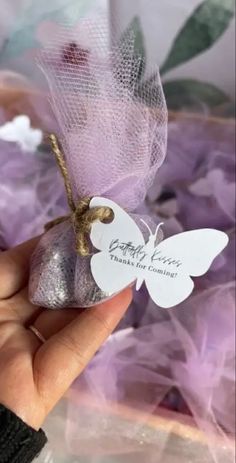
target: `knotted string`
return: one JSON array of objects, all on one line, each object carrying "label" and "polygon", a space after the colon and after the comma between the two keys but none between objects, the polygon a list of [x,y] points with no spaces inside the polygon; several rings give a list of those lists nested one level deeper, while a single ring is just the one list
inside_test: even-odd
[{"label": "knotted string", "polygon": [[83,257],[90,255],[90,249],[88,239],[88,235],[90,234],[93,223],[97,221],[105,222],[106,223],[111,221],[114,217],[113,211],[107,207],[95,207],[91,209],[89,207],[92,197],[86,197],[80,200],[79,200],[77,204],[74,202],[72,189],[64,156],[59,147],[59,144],[57,138],[53,133],[49,137],[53,153],[55,154],[56,160],[64,181],[67,197],[68,204],[71,210],[71,215],[60,217],[47,224],[45,228],[47,231],[59,224],[62,223],[70,218],[74,229],[76,241],[76,252]]}]

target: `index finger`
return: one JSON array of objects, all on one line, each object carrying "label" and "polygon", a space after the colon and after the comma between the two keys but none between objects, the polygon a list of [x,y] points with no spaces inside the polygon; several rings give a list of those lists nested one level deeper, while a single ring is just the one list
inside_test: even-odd
[{"label": "index finger", "polygon": [[0,299],[8,299],[21,289],[27,282],[29,275],[29,269],[31,256],[38,242],[39,238],[35,238],[7,251],[2,252],[4,253],[0,253]]}]

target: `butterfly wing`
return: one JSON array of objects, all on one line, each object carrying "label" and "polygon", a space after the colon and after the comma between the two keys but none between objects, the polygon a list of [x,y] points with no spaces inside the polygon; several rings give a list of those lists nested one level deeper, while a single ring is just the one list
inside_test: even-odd
[{"label": "butterfly wing", "polygon": [[228,235],[220,231],[212,229],[200,229],[178,234],[163,241],[159,246],[159,250],[165,255],[169,255],[176,260],[180,260],[182,262],[187,274],[194,277],[202,276],[208,271],[216,257],[220,254],[227,245],[229,241]]},{"label": "butterfly wing", "polygon": [[[147,273],[145,279],[146,285],[151,297],[157,305],[163,308],[169,308],[179,304],[189,297],[193,290],[194,284],[190,276],[197,277],[206,273],[216,257],[228,245],[228,238],[226,234],[216,230],[206,229],[202,229],[179,234],[165,240],[156,248],[157,252],[157,259],[161,258],[153,263],[152,267],[155,271]],[[160,260],[166,257],[166,261]],[[172,264],[169,262],[177,262]]]},{"label": "butterfly wing", "polygon": [[160,307],[165,309],[173,307],[178,305],[190,296],[194,288],[194,284],[192,280],[188,275],[179,273],[177,278],[169,279],[166,282],[166,277],[158,274],[154,273],[149,274],[147,279],[145,280],[146,286],[151,297],[154,302]]},{"label": "butterfly wing", "polygon": [[91,257],[91,269],[93,277],[100,289],[106,293],[111,295],[119,292],[123,289],[134,283],[138,276],[136,268],[132,264],[129,258],[124,256],[127,262],[127,266],[121,262],[113,260],[109,248],[112,241],[119,239],[119,242],[127,243],[131,241],[134,246],[145,245],[144,238],[140,230],[132,218],[124,210],[111,200],[96,197],[91,200],[90,207],[108,207],[112,209],[114,213],[114,219],[111,223],[105,224],[97,221],[92,227],[90,238],[94,247],[100,251]]}]

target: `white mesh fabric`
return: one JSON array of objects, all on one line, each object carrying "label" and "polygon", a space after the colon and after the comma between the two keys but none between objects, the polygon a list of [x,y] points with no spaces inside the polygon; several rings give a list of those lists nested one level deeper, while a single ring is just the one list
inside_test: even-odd
[{"label": "white mesh fabric", "polygon": [[[59,136],[65,156],[75,199],[97,195],[106,196],[115,201],[130,211],[135,210],[145,197],[146,193],[165,157],[167,132],[167,109],[158,71],[155,71],[155,86],[147,86],[138,92],[136,86],[140,70],[141,62],[134,50],[134,37],[129,33],[124,41],[109,51],[104,27],[95,26],[88,21],[84,21],[76,28],[63,26],[48,47],[43,50],[40,60],[40,64],[49,82],[53,107],[61,129]],[[147,108],[147,98],[149,103]]]}]

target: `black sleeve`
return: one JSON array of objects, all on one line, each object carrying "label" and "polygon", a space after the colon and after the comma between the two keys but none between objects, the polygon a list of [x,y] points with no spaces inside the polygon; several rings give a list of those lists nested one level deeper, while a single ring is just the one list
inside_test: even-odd
[{"label": "black sleeve", "polygon": [[36,458],[47,442],[47,438],[42,430],[38,431],[38,432],[28,426],[19,418],[13,413],[2,405],[0,405],[0,463],[31,463]]}]

